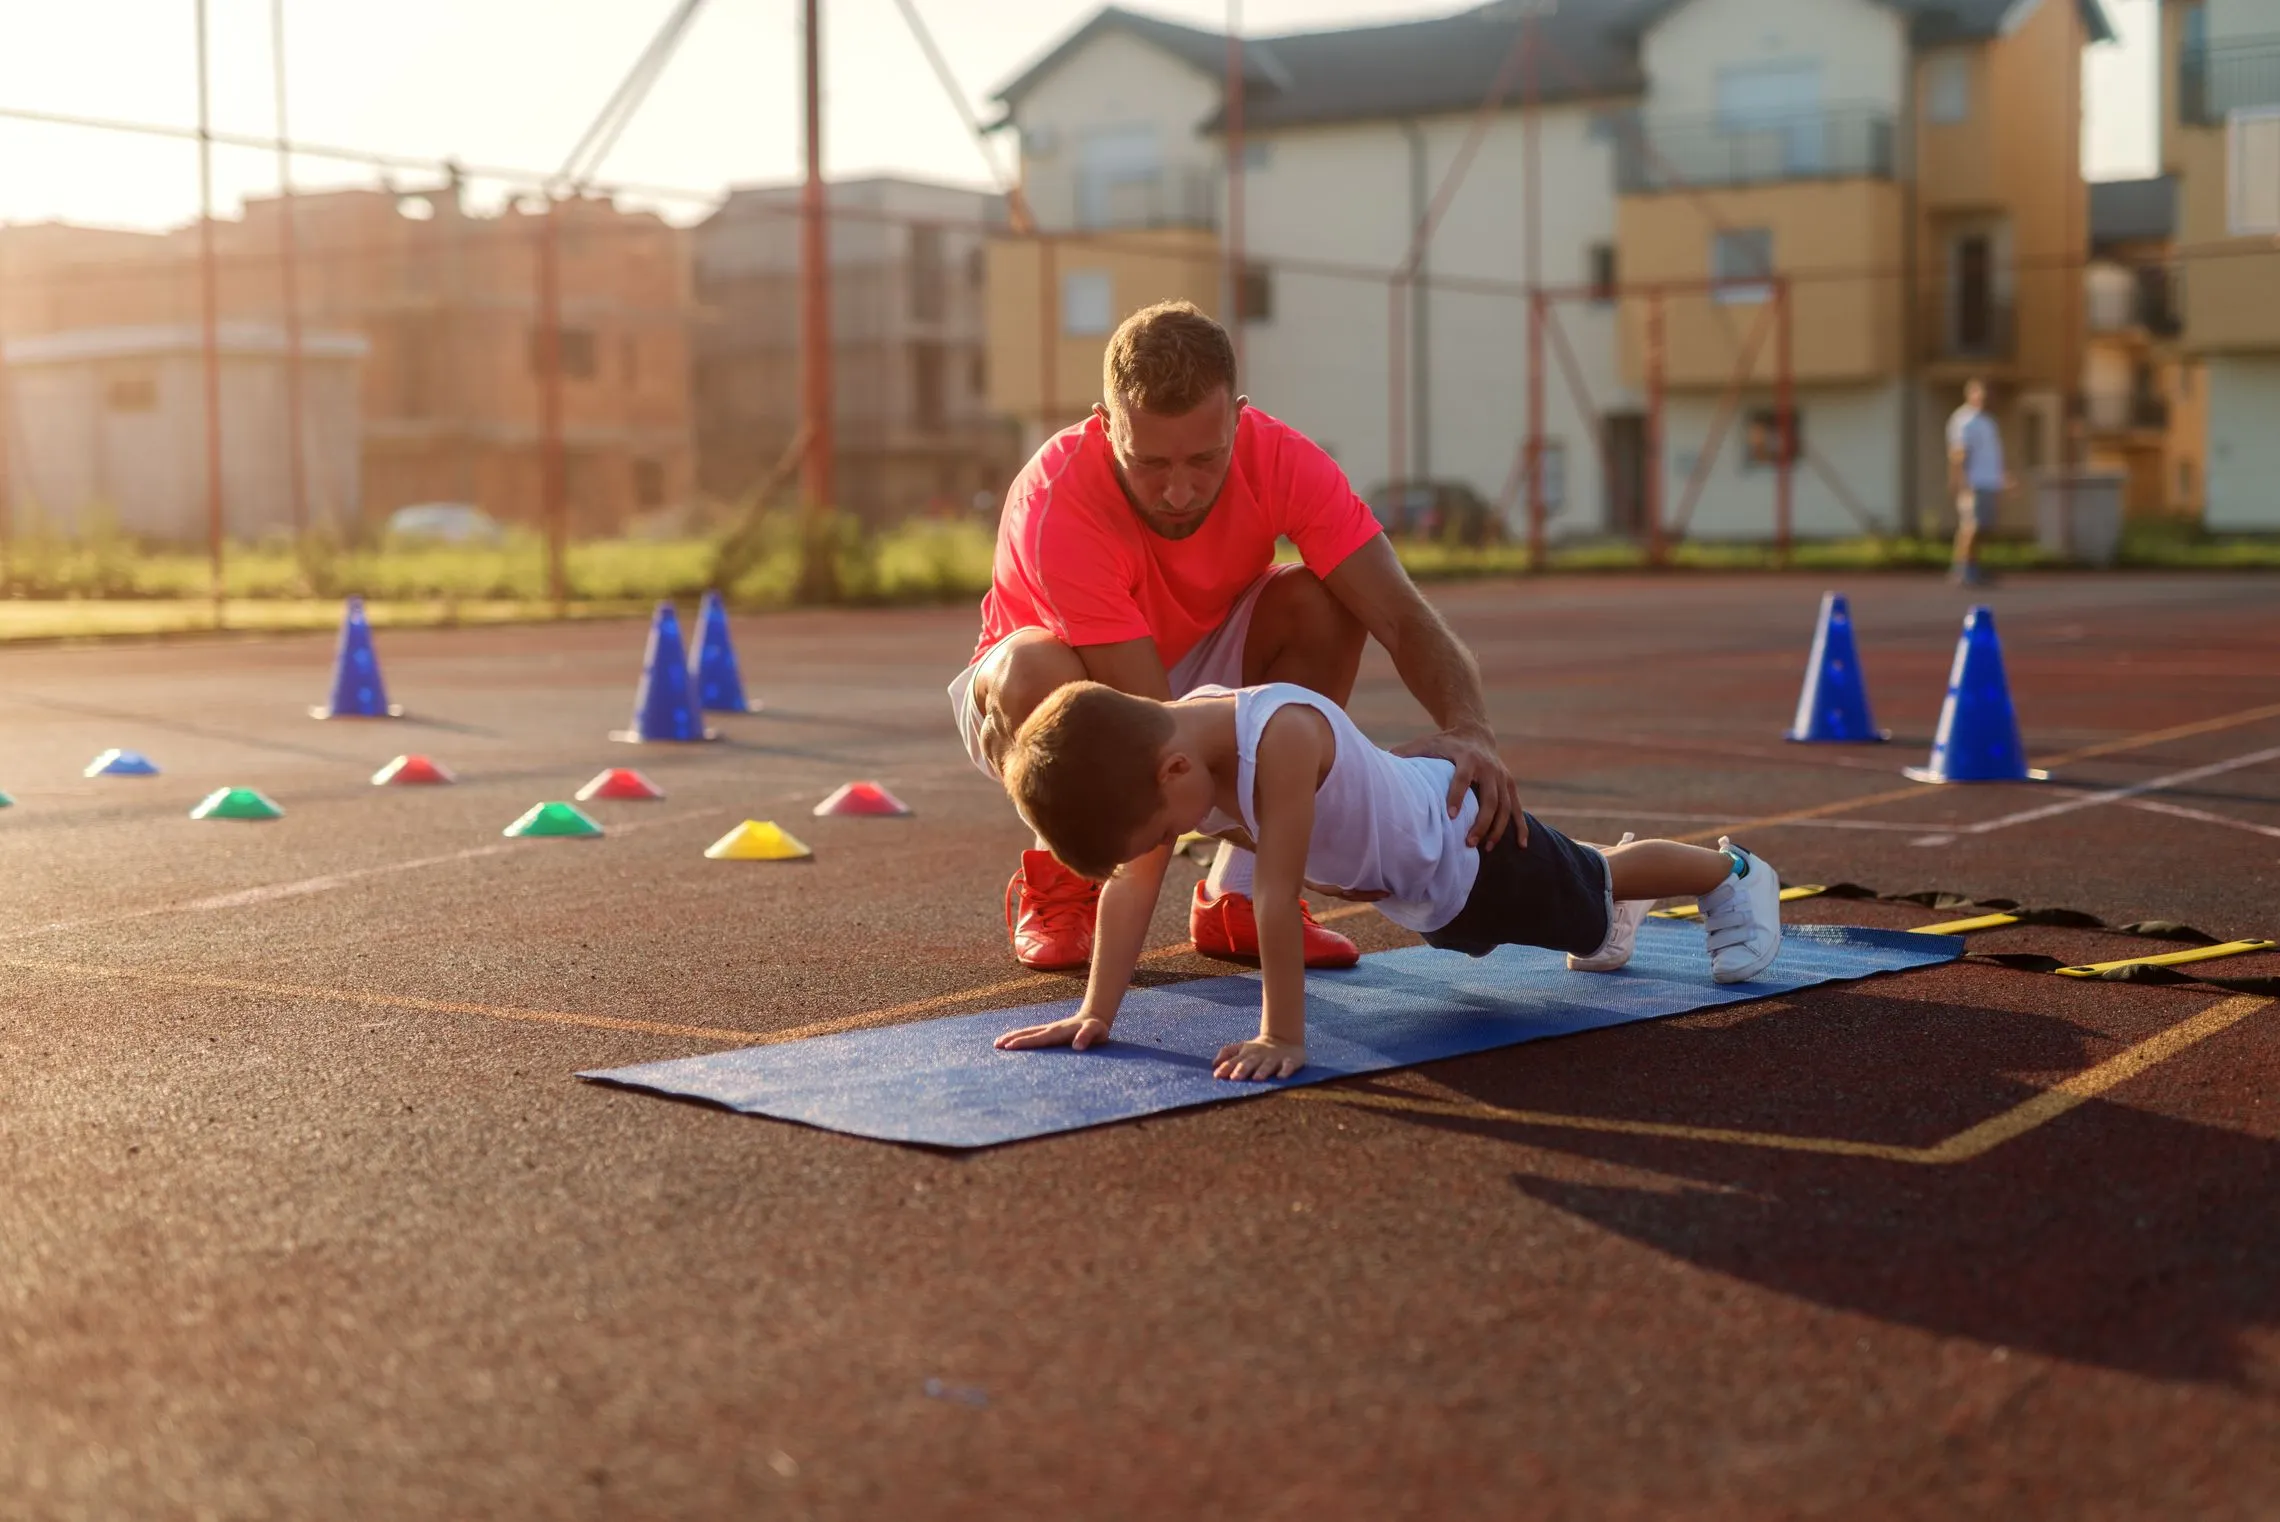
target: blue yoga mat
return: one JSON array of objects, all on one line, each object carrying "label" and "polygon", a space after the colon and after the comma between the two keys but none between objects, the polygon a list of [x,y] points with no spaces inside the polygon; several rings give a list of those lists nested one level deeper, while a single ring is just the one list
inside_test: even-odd
[{"label": "blue yoga mat", "polygon": [[1559,952],[1508,946],[1483,959],[1422,947],[1365,957],[1355,970],[1308,975],[1308,1065],[1295,1079],[1247,1084],[1213,1079],[1211,1062],[1221,1046],[1257,1033],[1261,989],[1255,973],[1131,991],[1108,1044],[1080,1054],[1066,1048],[1000,1053],[990,1043],[1004,1030],[1062,1017],[1077,1006],[1067,1000],[579,1074],[583,1078],[884,1140],[957,1148],[983,1147],[1716,1006],[1787,994],[1803,988],[1950,961],[1962,953],[1960,938],[1847,927],[1792,926],[1768,975],[1747,985],[1718,985],[1711,980],[1700,926],[1647,922],[1630,966],[1616,974],[1569,973]]}]

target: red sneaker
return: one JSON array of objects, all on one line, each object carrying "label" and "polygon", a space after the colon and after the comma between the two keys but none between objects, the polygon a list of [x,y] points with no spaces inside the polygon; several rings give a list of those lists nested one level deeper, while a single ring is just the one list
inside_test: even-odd
[{"label": "red sneaker", "polygon": [[[1191,908],[1191,937],[1198,951],[1213,956],[1258,959],[1259,941],[1251,897],[1231,892],[1208,898],[1204,883],[1197,883]],[[1349,968],[1357,964],[1360,954],[1355,942],[1320,925],[1303,899],[1300,904],[1305,967],[1321,969]]]},{"label": "red sneaker", "polygon": [[1067,869],[1047,851],[1033,849],[1023,852],[1021,869],[1010,879],[1005,900],[1005,917],[1014,955],[1024,966],[1043,971],[1083,970],[1089,966],[1095,931],[1100,885]]}]

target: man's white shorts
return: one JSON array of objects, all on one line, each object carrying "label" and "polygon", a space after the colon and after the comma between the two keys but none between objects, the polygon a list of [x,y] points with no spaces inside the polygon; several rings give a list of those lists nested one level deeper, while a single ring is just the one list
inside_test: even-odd
[{"label": "man's white shorts", "polygon": [[[1245,589],[1224,620],[1167,673],[1169,690],[1176,699],[1204,686],[1240,687],[1243,679],[1243,658],[1250,623],[1259,597],[1273,576],[1302,567],[1289,564],[1274,566]],[[973,684],[980,667],[1009,639],[1022,631],[1014,631],[987,648],[947,687],[957,728],[971,762],[987,776],[998,777],[983,754],[980,741],[983,717],[973,697]]]}]

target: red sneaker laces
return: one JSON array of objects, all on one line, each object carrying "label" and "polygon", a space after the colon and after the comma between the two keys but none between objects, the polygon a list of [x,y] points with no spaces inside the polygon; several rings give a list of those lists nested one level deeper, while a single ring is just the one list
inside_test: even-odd
[{"label": "red sneaker laces", "polygon": [[1009,929],[1018,930],[1020,926],[1015,905],[1018,895],[1032,928],[1050,936],[1085,929],[1085,917],[1097,900],[1098,886],[1084,879],[1073,879],[1073,885],[1054,890],[1042,889],[1030,883],[1025,874],[1019,874],[1009,882],[1005,903],[1005,914]]}]

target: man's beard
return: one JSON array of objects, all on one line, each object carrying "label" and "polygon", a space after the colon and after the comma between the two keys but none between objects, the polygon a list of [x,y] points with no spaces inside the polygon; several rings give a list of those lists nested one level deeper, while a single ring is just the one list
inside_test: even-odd
[{"label": "man's beard", "polygon": [[1145,512],[1138,514],[1147,528],[1158,537],[1171,541],[1180,541],[1193,536],[1209,521],[1216,504],[1216,498],[1213,503],[1192,517],[1168,524],[1158,519],[1155,515]]}]

